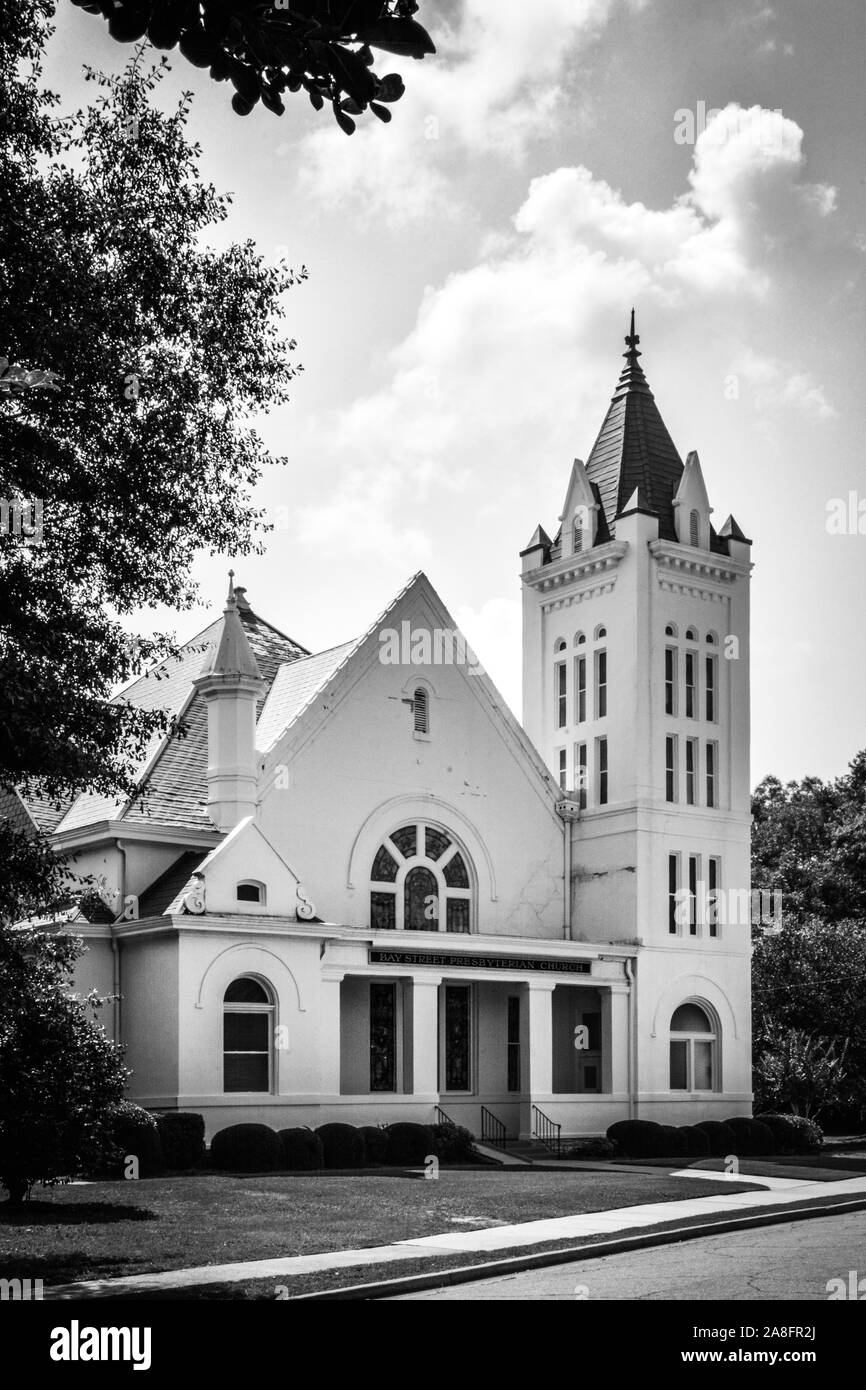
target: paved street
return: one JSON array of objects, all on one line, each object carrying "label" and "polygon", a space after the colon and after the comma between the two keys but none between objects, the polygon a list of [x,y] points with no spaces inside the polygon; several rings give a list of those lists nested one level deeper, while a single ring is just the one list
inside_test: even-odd
[{"label": "paved street", "polygon": [[733,1300],[827,1300],[827,1281],[839,1277],[848,1285],[849,1271],[856,1270],[864,1281],[862,1297],[866,1299],[866,1211],[835,1217],[821,1218],[744,1231],[599,1259],[572,1263],[447,1288],[405,1295],[405,1299],[442,1300]]}]

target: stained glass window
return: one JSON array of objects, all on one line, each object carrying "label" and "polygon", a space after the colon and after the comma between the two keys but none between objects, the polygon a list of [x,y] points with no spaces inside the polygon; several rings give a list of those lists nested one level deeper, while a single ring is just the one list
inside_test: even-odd
[{"label": "stained glass window", "polygon": [[469,889],[469,879],[465,864],[461,855],[457,852],[444,867],[443,874],[447,887]]},{"label": "stained glass window", "polygon": [[382,846],[378,851],[374,860],[371,878],[376,882],[395,882],[398,871],[398,865],[386,847]]},{"label": "stained glass window", "polygon": [[471,1024],[470,1003],[470,989],[466,986],[447,986],[445,992],[445,1091],[470,1091],[470,1080]]},{"label": "stained glass window", "polygon": [[370,1092],[393,1092],[396,1088],[396,986],[389,983],[370,983]]},{"label": "stained glass window", "polygon": [[437,879],[431,871],[422,867],[415,867],[407,874],[404,887],[405,906],[404,911],[404,930],[439,931],[439,904]]}]

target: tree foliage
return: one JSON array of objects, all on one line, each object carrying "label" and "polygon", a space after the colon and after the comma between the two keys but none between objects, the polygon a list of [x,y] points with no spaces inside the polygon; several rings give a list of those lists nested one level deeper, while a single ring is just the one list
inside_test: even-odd
[{"label": "tree foliage", "polygon": [[813,915],[827,921],[866,917],[866,749],[854,758],[846,775],[827,784],[813,776],[784,785],[775,777],[764,778],[753,795],[752,879],[754,887],[782,890],[785,917],[803,920]]},{"label": "tree foliage", "polygon": [[[8,525],[0,536],[0,814],[9,789],[22,783],[62,801],[83,788],[122,795],[133,789],[132,769],[169,721],[159,706],[146,710],[109,699],[110,691],[173,647],[166,635],[131,642],[120,621],[125,613],[159,604],[182,609],[195,601],[189,566],[196,551],[250,553],[261,521],[249,500],[251,486],[274,459],[254,429],[254,418],[288,399],[295,344],[283,331],[284,294],[306,271],[266,265],[249,242],[212,250],[206,238],[226,218],[228,201],[198,175],[198,150],[186,137],[190,96],[166,115],[151,100],[161,72],[138,57],[116,78],[90,73],[95,98],[86,109],[60,120],[53,97],[41,89],[40,55],[52,23],[50,0],[0,0],[0,354],[22,369],[55,372],[54,388],[0,394],[0,499],[39,499],[42,538],[12,534]],[[0,858],[17,863],[25,898],[41,883],[43,898],[59,889],[48,860],[8,817],[0,820]],[[7,879],[4,913],[15,885]]]},{"label": "tree foliage", "polygon": [[111,1148],[110,1107],[120,1102],[128,1074],[118,1050],[92,1015],[103,1003],[94,994],[81,1002],[69,990],[73,966],[82,946],[67,935],[21,929],[0,931],[0,996],[4,1003],[0,1019],[0,1180],[13,1204],[21,1204],[36,1180],[49,1184],[81,1172],[100,1162]]},{"label": "tree foliage", "polygon": [[401,78],[392,72],[380,78],[373,70],[375,48],[418,59],[436,52],[429,34],[413,17],[419,8],[415,0],[72,0],[89,13],[106,17],[111,35],[121,42],[136,42],[146,37],[155,48],[168,50],[178,47],[181,55],[197,68],[208,68],[214,81],[228,81],[234,88],[232,107],[240,115],[248,115],[259,100],[274,114],[284,114],[284,94],[305,91],[317,111],[329,104],[340,127],[349,135],[356,129],[353,117],[369,109],[383,122],[392,118],[387,105],[399,99],[405,89]]}]

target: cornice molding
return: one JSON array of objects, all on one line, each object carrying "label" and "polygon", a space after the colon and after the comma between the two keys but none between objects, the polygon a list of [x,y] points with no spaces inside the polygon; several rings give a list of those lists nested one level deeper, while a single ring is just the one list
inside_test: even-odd
[{"label": "cornice molding", "polygon": [[[599,575],[616,568],[628,550],[628,543],[620,541],[611,541],[574,555],[560,559],[531,571],[523,576],[524,583],[542,593],[565,585],[583,581],[585,587],[572,597],[570,601],[579,601],[584,597],[590,597],[593,591],[599,591]],[[604,588],[612,588],[615,581],[615,575],[605,582]]]}]

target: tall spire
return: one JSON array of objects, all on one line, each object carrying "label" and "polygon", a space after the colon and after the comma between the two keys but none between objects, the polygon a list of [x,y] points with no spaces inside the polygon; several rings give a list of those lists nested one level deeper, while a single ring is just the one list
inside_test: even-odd
[{"label": "tall spire", "polygon": [[642,355],[638,348],[640,338],[635,329],[635,309],[631,308],[630,330],[625,339],[627,351],[623,354],[625,361],[615,393],[614,399],[623,392],[638,390],[649,392],[648,384],[638,360]]},{"label": "tall spire", "polygon": [[603,424],[586,464],[587,479],[599,489],[601,534],[615,536],[617,515],[636,506],[658,515],[660,538],[677,539],[672,502],[683,471],[683,464],[664,424],[640,363],[639,338],[635,325],[635,312],[632,308],[623,368]]}]

